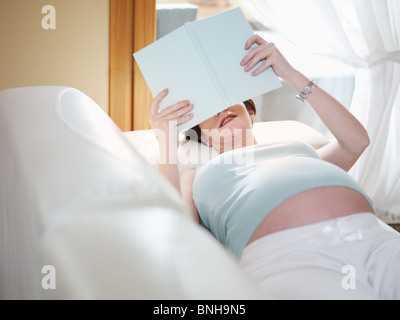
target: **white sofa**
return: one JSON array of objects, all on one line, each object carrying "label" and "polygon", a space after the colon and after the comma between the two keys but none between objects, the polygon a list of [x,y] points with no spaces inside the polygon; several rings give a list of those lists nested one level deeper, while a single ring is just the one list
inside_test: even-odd
[{"label": "white sofa", "polygon": [[[193,222],[179,196],[154,167],[156,145],[152,131],[122,133],[108,116],[86,95],[70,87],[28,87],[0,91],[0,299],[110,299],[227,300],[269,299],[240,269],[235,261],[211,235]],[[306,128],[304,134],[316,142],[324,144],[324,138]],[[289,122],[280,127],[287,128],[297,124]],[[144,137],[154,142],[150,147]]]}]

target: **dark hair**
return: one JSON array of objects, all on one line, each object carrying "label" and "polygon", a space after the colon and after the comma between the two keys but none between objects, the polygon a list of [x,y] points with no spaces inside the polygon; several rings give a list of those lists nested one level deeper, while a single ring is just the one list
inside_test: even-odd
[{"label": "dark hair", "polygon": [[[200,125],[198,125],[189,130],[185,132],[186,139],[187,141],[192,140],[196,141],[201,142],[201,132]],[[247,110],[252,109],[255,115],[256,115],[257,112],[255,102],[251,99],[248,100],[243,102]]]}]

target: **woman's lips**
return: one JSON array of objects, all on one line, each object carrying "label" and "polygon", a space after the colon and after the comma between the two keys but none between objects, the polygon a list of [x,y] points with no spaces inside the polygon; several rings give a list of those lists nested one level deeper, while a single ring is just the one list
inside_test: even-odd
[{"label": "woman's lips", "polygon": [[238,116],[235,115],[229,115],[227,116],[221,120],[220,124],[220,128],[224,127],[225,126],[232,121]]}]

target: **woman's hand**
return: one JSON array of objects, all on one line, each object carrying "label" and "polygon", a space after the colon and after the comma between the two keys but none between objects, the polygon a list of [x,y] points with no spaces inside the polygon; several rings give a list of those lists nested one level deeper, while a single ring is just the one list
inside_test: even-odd
[{"label": "woman's hand", "polygon": [[184,123],[192,119],[193,115],[191,112],[194,107],[188,100],[179,102],[161,111],[159,110],[159,106],[162,100],[168,95],[169,91],[170,90],[166,89],[155,97],[151,105],[149,120],[150,125],[154,129],[159,129],[165,132],[165,133],[169,133],[169,127],[171,122],[176,126]]},{"label": "woman's hand", "polygon": [[161,111],[159,110],[159,106],[161,102],[168,94],[168,88],[156,96],[152,102],[150,111],[149,122],[152,128],[155,132],[158,138],[167,138],[167,142],[173,141],[169,139],[178,139],[178,132],[176,126],[184,123],[192,119],[193,115],[191,112],[194,107],[189,101],[185,101],[179,102]]},{"label": "woman's hand", "polygon": [[258,35],[255,35],[246,42],[245,50],[249,50],[253,44],[258,44],[258,46],[254,47],[244,58],[241,63],[242,66],[245,66],[245,71],[250,72],[260,61],[265,60],[258,69],[254,70],[252,73],[253,76],[257,76],[271,66],[273,68],[276,74],[284,80],[288,79],[293,72],[296,72],[293,68],[284,57],[277,48],[274,43],[265,41],[263,38]]}]

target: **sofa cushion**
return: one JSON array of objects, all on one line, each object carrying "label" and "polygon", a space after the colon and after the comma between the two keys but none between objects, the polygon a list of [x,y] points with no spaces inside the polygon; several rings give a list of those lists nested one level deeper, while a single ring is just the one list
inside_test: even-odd
[{"label": "sofa cushion", "polygon": [[[192,220],[179,195],[161,175],[140,156],[113,122],[95,102],[78,90],[67,87],[31,87],[5,90],[0,93],[0,299],[170,299],[245,298],[265,297],[241,271],[232,258],[219,243]],[[47,280],[46,270],[55,270],[55,290],[42,285]]]}]

